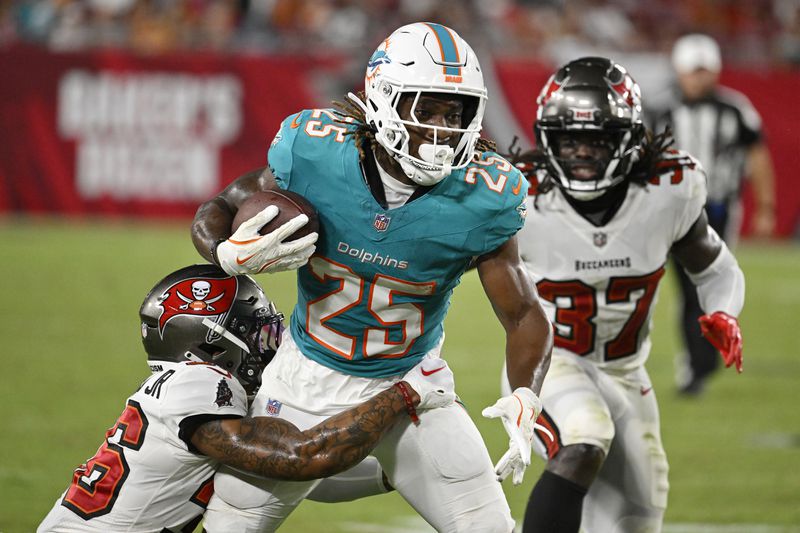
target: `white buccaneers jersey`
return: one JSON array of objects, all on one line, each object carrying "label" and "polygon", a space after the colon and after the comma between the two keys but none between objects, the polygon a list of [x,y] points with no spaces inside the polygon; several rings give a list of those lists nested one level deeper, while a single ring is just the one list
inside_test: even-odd
[{"label": "white buccaneers jersey", "polygon": [[128,400],[119,419],[106,433],[106,439],[92,458],[75,470],[72,482],[39,527],[38,532],[132,532],[193,531],[213,492],[213,476],[218,463],[191,448],[187,427],[190,421],[243,417],[247,410],[247,396],[240,383],[228,372],[217,366],[205,363],[163,363],[163,369],[149,377]]},{"label": "white buccaneers jersey", "polygon": [[700,215],[706,199],[705,175],[698,162],[683,152],[672,152],[660,167],[664,171],[644,187],[633,184],[629,185],[625,200],[611,221],[600,227],[593,225],[574,210],[557,187],[537,197],[533,186],[529,197],[526,222],[518,237],[521,257],[534,278],[543,304],[555,329],[554,350],[572,352],[606,368],[629,369],[644,363],[650,351],[650,321],[659,282],[664,273],[668,254],[674,242],[684,236]]}]

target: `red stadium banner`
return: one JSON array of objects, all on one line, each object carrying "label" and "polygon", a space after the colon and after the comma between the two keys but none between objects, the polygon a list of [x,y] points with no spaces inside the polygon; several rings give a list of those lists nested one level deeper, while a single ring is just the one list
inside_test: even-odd
[{"label": "red stadium banner", "polygon": [[41,49],[24,47],[0,50],[0,69],[9,74],[0,86],[0,125],[4,140],[0,145],[0,212],[11,212],[152,216],[192,216],[199,202],[208,198],[236,176],[265,164],[266,150],[282,119],[314,103],[309,76],[314,68],[325,68],[330,61],[300,57],[261,57],[196,54],[144,57],[121,51],[99,51],[71,54],[54,54]]},{"label": "red stadium banner", "polygon": [[[335,58],[196,53],[150,57],[119,50],[58,54],[34,47],[0,48],[0,70],[8,74],[0,86],[0,127],[4,137],[0,147],[0,213],[55,213],[72,215],[191,216],[198,205],[237,176],[265,164],[267,147],[283,118],[302,109],[327,104],[315,90],[315,70],[346,79],[342,60]],[[790,236],[800,222],[800,188],[792,186],[794,170],[800,166],[799,142],[800,107],[788,105],[800,91],[800,74],[796,71],[751,72],[724,70],[722,82],[748,96],[762,115],[777,174],[778,234]],[[490,96],[502,102],[521,130],[529,134],[535,112],[535,98],[553,67],[529,61],[495,59],[493,71],[500,89]],[[746,195],[746,221],[751,209]]]}]

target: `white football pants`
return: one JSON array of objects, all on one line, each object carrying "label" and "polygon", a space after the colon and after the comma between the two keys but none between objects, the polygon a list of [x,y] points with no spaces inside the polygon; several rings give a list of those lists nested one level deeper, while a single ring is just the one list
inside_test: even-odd
[{"label": "white football pants", "polygon": [[[626,372],[606,370],[574,354],[554,350],[549,370],[540,395],[545,410],[539,420],[555,434],[556,442],[552,442],[540,432],[535,433],[534,448],[545,460],[555,455],[561,447],[580,443],[597,446],[606,453],[606,459],[584,500],[581,533],[657,533],[661,531],[668,491],[668,465],[660,435],[660,421],[657,403],[650,379],[643,366]],[[505,391],[509,389],[504,368],[501,389]]]},{"label": "white football pants", "polygon": [[[420,424],[415,426],[408,418],[397,424],[373,451],[392,485],[427,522],[440,532],[488,532],[509,533],[515,527],[502,488],[496,480],[488,452],[477,429],[462,406],[454,404],[447,407],[419,412]],[[348,376],[323,366],[303,356],[289,337],[285,338],[275,358],[265,371],[261,388],[251,408],[251,416],[265,416],[270,405],[273,413],[303,429],[312,427],[331,415],[368,399],[399,379],[373,379]],[[222,467],[215,477],[215,491],[205,515],[205,528],[209,533],[232,532],[273,532],[320,481],[290,482],[258,479]]]}]

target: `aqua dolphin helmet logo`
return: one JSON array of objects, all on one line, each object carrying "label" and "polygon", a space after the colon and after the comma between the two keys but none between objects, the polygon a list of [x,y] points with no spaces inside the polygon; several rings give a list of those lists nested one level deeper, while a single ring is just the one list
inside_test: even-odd
[{"label": "aqua dolphin helmet logo", "polygon": [[392,62],[391,59],[384,50],[379,49],[375,51],[375,52],[369,60],[367,67],[370,70],[374,69],[383,64],[387,64]]}]

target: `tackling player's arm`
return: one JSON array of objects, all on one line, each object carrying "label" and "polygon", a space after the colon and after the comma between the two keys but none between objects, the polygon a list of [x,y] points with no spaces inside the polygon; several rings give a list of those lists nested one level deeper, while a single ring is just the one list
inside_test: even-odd
[{"label": "tackling player's arm", "polygon": [[720,237],[708,224],[705,212],[703,211],[684,237],[673,244],[671,251],[676,260],[682,265],[696,288],[701,307],[706,314],[699,318],[703,335],[720,351],[727,367],[735,364],[738,372],[742,372],[742,338],[737,318],[743,306],[744,298],[744,276],[736,260]]},{"label": "tackling player's arm", "polygon": [[[380,440],[407,412],[407,405],[400,387],[393,386],[366,402],[330,418],[303,432],[290,423],[278,418],[269,417],[217,419],[201,424],[191,436],[191,442],[201,453],[237,469],[276,479],[301,481],[327,477],[352,467],[364,459]],[[408,387],[413,405],[419,405],[420,397],[413,388]]]},{"label": "tackling player's arm", "polygon": [[181,437],[201,453],[237,469],[272,478],[299,481],[327,477],[347,469],[360,462],[377,444],[382,437],[407,413],[413,423],[420,423],[415,410],[443,407],[452,404],[455,400],[453,373],[442,359],[426,358],[405,374],[401,381],[367,401],[328,419],[314,427],[304,431],[281,419],[270,417],[210,419],[195,418],[193,422],[181,424]]},{"label": "tackling player's arm", "polygon": [[477,269],[484,289],[498,318],[506,333],[506,355],[507,371],[512,390],[521,387],[528,387],[538,394],[549,365],[553,341],[551,325],[539,301],[535,286],[519,257],[517,241],[516,237],[512,237],[496,250],[477,259]]},{"label": "tackling player's arm", "polygon": [[214,248],[231,235],[231,224],[239,206],[251,195],[257,191],[276,189],[278,187],[272,174],[266,166],[241,175],[216,196],[208,201],[204,202],[197,210],[191,229],[192,240],[199,253],[207,260],[213,263],[217,263],[213,254]]}]

